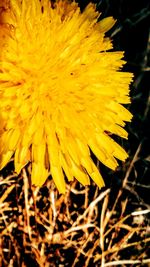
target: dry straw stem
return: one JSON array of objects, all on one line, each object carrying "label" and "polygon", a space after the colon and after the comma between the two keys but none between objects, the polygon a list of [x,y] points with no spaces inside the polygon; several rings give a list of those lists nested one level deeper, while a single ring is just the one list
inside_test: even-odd
[{"label": "dry straw stem", "polygon": [[[126,213],[129,203],[127,198],[123,202],[119,191],[118,193],[117,202],[112,203],[110,188],[101,192],[94,185],[92,189],[93,193],[92,201],[90,196],[91,192],[89,187],[81,188],[77,182],[73,182],[72,184],[67,186],[67,191],[66,195],[59,195],[57,190],[54,185],[52,179],[48,182],[47,186],[49,194],[47,198],[40,192],[40,188],[30,188],[28,181],[28,172],[24,168],[19,181],[23,181],[23,188],[19,194],[19,188],[18,177],[11,176],[1,180],[1,185],[6,187],[1,197],[0,224],[0,247],[1,263],[5,266],[28,266],[26,260],[22,258],[22,247],[25,254],[30,256],[36,265],[43,267],[56,266],[56,258],[61,265],[66,267],[69,260],[67,257],[70,250],[75,260],[70,263],[72,267],[83,266],[83,261],[85,266],[113,266],[118,265],[147,263],[150,259],[144,259],[147,255],[143,252],[142,245],[148,243],[150,239],[147,235],[148,228],[145,222],[145,216],[149,213],[149,209],[135,210],[130,213]],[[121,253],[128,248],[133,248],[138,251],[138,260],[134,254],[128,259],[122,258]],[[142,223],[134,224],[134,217],[144,216]],[[13,208],[14,198],[14,194],[17,199],[17,205]],[[44,211],[39,204],[42,200],[44,203]],[[19,243],[18,237],[22,238],[22,244]],[[16,209],[19,213],[16,219]],[[124,186],[121,190],[123,195]],[[14,248],[16,253],[12,254]],[[6,247],[6,242],[10,244]],[[34,224],[31,222],[34,218]],[[133,238],[136,234],[136,239]],[[42,233],[40,229],[42,226]],[[110,204],[114,207],[111,208]]]},{"label": "dry straw stem", "polygon": [[134,264],[132,265],[137,264],[146,264],[150,263],[150,259],[147,259],[143,260],[139,261],[141,260],[129,260],[115,261],[109,262],[105,264],[105,267],[112,266],[116,266],[121,265],[121,266],[125,264],[127,265],[130,264]]},{"label": "dry straw stem", "polygon": [[[136,242],[130,243],[130,240],[133,236],[136,232],[136,234],[142,230],[143,231],[147,231],[148,229],[144,227],[142,229],[141,225],[136,227],[131,226],[133,225],[129,225],[125,222],[132,216],[139,216],[145,214],[150,213],[150,209],[149,208],[145,210],[137,211],[131,213],[125,216],[125,212],[127,208],[128,204],[128,199],[126,198],[124,202],[122,202],[121,216],[120,217],[118,221],[111,226],[107,227],[112,218],[116,212],[117,205],[119,205],[119,202],[125,188],[132,191],[130,187],[128,185],[127,187],[128,181],[128,179],[136,161],[138,161],[140,151],[142,146],[142,142],[141,142],[138,147],[133,158],[130,163],[125,175],[123,182],[122,187],[119,191],[117,197],[111,210],[110,211],[108,206],[109,200],[109,195],[106,196],[104,200],[101,213],[100,228],[100,244],[102,251],[101,255],[95,256],[95,261],[96,263],[97,259],[101,259],[101,265],[102,267],[106,266],[110,266],[105,264],[105,259],[107,255],[112,253],[113,257],[115,256],[117,257],[120,251],[133,246],[138,246],[139,242],[140,241]],[[122,229],[124,229],[128,232],[116,243],[113,243],[113,238],[116,238],[116,234]],[[111,233],[112,233],[112,238],[108,244],[107,249],[104,249],[104,245],[106,245],[107,236]],[[150,242],[150,238],[146,238],[143,242]],[[125,264],[127,261],[123,262],[121,264]],[[116,264],[117,266],[117,263],[115,260]],[[135,261],[135,263],[139,263],[137,262]],[[111,262],[110,265],[111,267]]]}]

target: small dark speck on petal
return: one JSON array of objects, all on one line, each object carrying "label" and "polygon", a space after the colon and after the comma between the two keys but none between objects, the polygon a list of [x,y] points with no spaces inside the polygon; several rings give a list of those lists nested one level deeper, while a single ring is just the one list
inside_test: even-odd
[{"label": "small dark speck on petal", "polygon": [[42,5],[41,9],[41,12],[44,13],[44,7]]}]

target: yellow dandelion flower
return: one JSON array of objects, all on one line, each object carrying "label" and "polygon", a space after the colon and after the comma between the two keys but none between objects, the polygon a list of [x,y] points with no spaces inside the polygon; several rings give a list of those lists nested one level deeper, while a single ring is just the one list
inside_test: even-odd
[{"label": "yellow dandelion flower", "polygon": [[110,39],[105,37],[105,33],[114,25],[114,20],[111,16],[98,22],[99,15],[93,4],[89,4],[82,13],[77,3],[60,0],[53,4],[47,0],[31,0],[29,5],[29,0],[10,0],[1,13],[0,36],[0,118],[1,122],[0,131],[0,170],[4,167],[14,154],[15,170],[18,174],[27,163],[31,161],[31,178],[33,184],[41,186],[51,174],[60,193],[65,193],[65,187],[64,173],[70,182],[75,178],[84,185],[88,185],[91,177],[99,187],[104,185],[100,172],[92,161],[90,151],[92,151],[103,164],[114,170],[118,164],[116,159],[124,161],[127,157],[127,153],[106,133],[115,134],[127,139],[127,133],[123,128],[126,121],[130,121],[132,116],[122,105],[130,102],[129,95],[129,85],[132,74],[120,71],[124,63],[122,52],[111,52],[112,44]]}]

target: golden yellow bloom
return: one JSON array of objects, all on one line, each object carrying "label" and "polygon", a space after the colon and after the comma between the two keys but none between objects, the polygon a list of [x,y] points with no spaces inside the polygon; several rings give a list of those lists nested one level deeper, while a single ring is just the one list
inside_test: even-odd
[{"label": "golden yellow bloom", "polygon": [[0,131],[0,169],[4,167],[14,154],[15,169],[18,174],[27,163],[31,162],[32,169],[31,173],[32,183],[39,186],[43,184],[47,177],[51,174],[56,185],[61,193],[65,193],[65,184],[64,173],[70,182],[75,178],[84,185],[90,184],[90,176],[100,188],[105,183],[90,156],[90,149],[103,164],[114,170],[118,164],[115,158],[125,161],[127,153],[110,137],[111,133],[127,139],[127,133],[123,128],[126,121],[130,121],[132,116],[121,104],[129,103],[129,85],[132,74],[119,71],[124,63],[122,52],[111,52],[112,44],[110,40],[103,35],[114,25],[114,20],[111,16],[97,23],[99,15],[93,4],[89,4],[82,14],[76,2],[58,1],[53,5],[47,0],[11,0],[8,6],[1,14],[0,41],[0,118],[1,122]]}]

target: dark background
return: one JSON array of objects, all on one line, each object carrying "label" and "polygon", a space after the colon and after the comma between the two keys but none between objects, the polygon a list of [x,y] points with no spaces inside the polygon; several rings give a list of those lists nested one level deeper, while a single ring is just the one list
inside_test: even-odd
[{"label": "dark background", "polygon": [[[129,140],[125,141],[118,139],[119,143],[125,147],[129,154],[129,158],[126,164],[120,167],[115,174],[110,171],[110,180],[105,179],[106,184],[110,185],[110,183],[118,185],[122,182],[123,177],[127,170],[129,165],[133,159],[138,148],[139,148],[138,160],[135,162],[134,167],[129,177],[129,182],[133,185],[135,190],[143,202],[150,203],[149,198],[150,189],[149,191],[150,165],[150,113],[149,109],[150,105],[150,0],[144,0],[140,1],[136,0],[102,0],[100,1],[93,1],[96,5],[99,12],[102,13],[100,18],[104,18],[108,16],[113,16],[117,21],[115,25],[106,35],[112,38],[114,47],[113,51],[125,51],[125,59],[127,62],[123,70],[134,73],[134,80],[131,86],[131,90],[130,94],[131,98],[131,104],[127,108],[133,113],[133,119],[131,123],[127,124],[126,128],[129,133]],[[78,2],[82,9],[91,1],[85,0],[87,1],[80,0]],[[108,168],[106,172],[103,166],[101,167],[104,176],[108,177]]]}]

